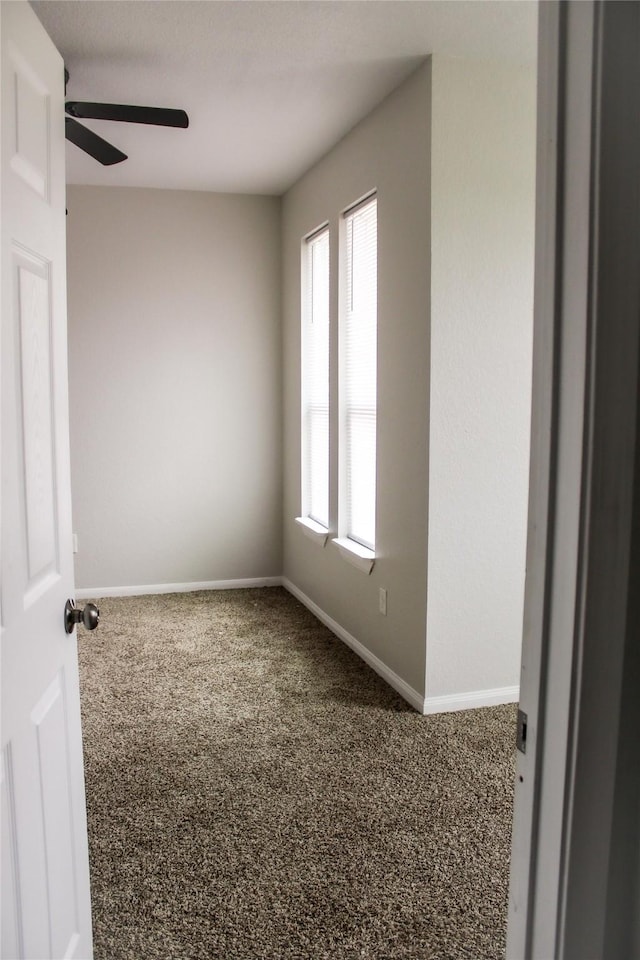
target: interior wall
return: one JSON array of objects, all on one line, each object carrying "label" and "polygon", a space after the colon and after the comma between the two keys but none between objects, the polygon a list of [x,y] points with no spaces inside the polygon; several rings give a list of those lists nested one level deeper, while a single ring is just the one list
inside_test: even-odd
[{"label": "interior wall", "polygon": [[[283,205],[284,408],[284,575],[310,600],[420,695],[424,692],[427,533],[429,330],[429,237],[430,65],[428,61],[343,139],[285,195]],[[341,211],[374,188],[378,194],[378,448],[376,562],[370,576],[348,564],[330,539],[324,548],[307,537],[295,519],[301,512],[300,448],[300,271],[302,238],[327,220],[331,231],[331,291],[334,313],[337,317],[337,235]],[[330,499],[332,536],[337,536],[337,330],[333,327],[330,346],[333,396],[331,443],[332,483]],[[387,617],[379,614],[378,587],[387,589]]]},{"label": "interior wall", "polygon": [[200,192],[70,186],[67,200],[71,459],[74,529],[77,533],[76,585],[83,588],[186,583],[277,576],[281,574],[281,442],[280,201],[276,198],[209,194]]},{"label": "interior wall", "polygon": [[535,70],[494,63],[477,63],[433,57],[431,227],[432,236],[429,527],[429,583],[427,621],[427,696],[440,697],[471,691],[506,688],[518,685],[523,615],[529,458],[532,351],[535,181]]}]

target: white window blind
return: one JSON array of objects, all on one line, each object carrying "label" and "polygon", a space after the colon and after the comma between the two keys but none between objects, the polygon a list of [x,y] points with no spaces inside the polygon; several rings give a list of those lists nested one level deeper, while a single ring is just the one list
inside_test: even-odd
[{"label": "white window blind", "polygon": [[307,240],[304,253],[305,291],[303,317],[302,424],[302,508],[305,515],[325,527],[329,527],[329,232],[328,227]]},{"label": "white window blind", "polygon": [[344,435],[343,439],[346,464],[346,536],[373,550],[375,546],[376,473],[376,419],[377,397],[376,381],[377,359],[377,203],[375,197],[345,215],[346,256],[343,346],[344,351],[343,378],[344,401],[343,410]]}]

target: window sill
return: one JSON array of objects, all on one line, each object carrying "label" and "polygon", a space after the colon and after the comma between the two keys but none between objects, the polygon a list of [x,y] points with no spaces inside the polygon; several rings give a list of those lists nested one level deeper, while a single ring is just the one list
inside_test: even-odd
[{"label": "window sill", "polygon": [[332,541],[338,548],[343,558],[358,569],[367,574],[371,574],[375,561],[375,555],[373,551],[350,539],[346,538],[337,538]]},{"label": "window sill", "polygon": [[329,532],[327,528],[308,517],[298,517],[294,520],[302,529],[307,536],[315,542],[324,547],[329,536]]}]

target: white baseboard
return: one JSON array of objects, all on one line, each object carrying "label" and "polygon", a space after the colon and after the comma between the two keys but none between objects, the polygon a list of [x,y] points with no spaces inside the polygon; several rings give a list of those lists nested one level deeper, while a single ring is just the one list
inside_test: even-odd
[{"label": "white baseboard", "polygon": [[209,590],[222,590],[282,586],[282,577],[274,577],[213,581],[206,581],[182,583],[169,583],[134,586],[101,587],[89,588],[78,588],[75,593],[76,599],[88,599],[106,597],[121,597],[176,593]]},{"label": "white baseboard", "polygon": [[424,700],[423,714],[429,714],[458,711],[518,702],[520,694],[519,685],[507,687],[481,690],[449,695],[431,697],[427,696]]},{"label": "white baseboard", "polygon": [[207,590],[222,590],[282,586],[295,597],[421,714],[443,713],[518,702],[519,698],[519,686],[513,686],[432,697],[424,697],[408,684],[388,666],[326,613],[288,578],[278,576],[274,577],[181,583],[150,584],[137,586],[77,588],[75,594],[77,600],[113,597],[125,597],[188,592]]},{"label": "white baseboard", "polygon": [[423,697],[361,643],[327,614],[287,578],[283,577],[281,582],[284,587],[305,606],[341,640],[348,646],[377,673],[411,705],[419,712],[423,712]]}]

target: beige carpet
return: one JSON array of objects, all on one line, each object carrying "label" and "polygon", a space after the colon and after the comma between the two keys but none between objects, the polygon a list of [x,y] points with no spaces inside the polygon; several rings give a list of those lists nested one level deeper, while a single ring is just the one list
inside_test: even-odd
[{"label": "beige carpet", "polygon": [[282,588],[101,600],[102,623],[94,635],[81,632],[80,649],[96,960],[289,960],[377,958],[381,960],[482,960],[504,956],[514,754],[515,707],[509,706],[422,718]]}]

